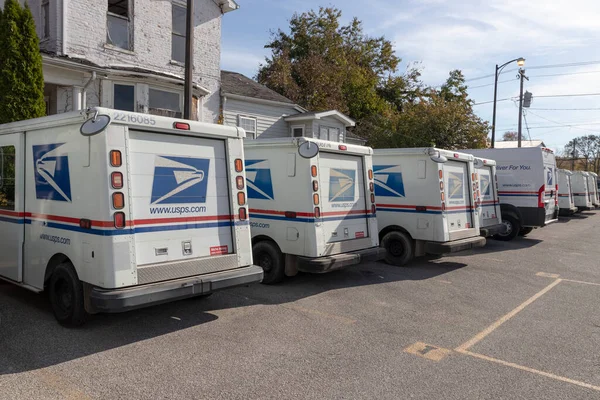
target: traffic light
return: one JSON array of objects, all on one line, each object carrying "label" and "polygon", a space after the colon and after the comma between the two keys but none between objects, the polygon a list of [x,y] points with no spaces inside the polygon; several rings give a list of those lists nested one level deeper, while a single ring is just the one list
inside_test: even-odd
[{"label": "traffic light", "polygon": [[525,108],[529,108],[531,104],[532,98],[532,93],[531,93],[527,91],[524,94],[523,103],[523,107]]}]

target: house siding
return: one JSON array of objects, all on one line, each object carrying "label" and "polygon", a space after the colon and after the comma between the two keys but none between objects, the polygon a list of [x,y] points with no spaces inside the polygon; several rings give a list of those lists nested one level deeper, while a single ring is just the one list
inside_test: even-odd
[{"label": "house siding", "polygon": [[281,106],[256,103],[251,101],[243,101],[227,98],[223,115],[225,125],[234,126],[238,126],[238,116],[252,117],[257,119],[257,138],[263,139],[283,137],[291,137],[290,125],[282,119],[284,115],[292,115],[300,113],[292,105],[288,106],[283,105]]}]

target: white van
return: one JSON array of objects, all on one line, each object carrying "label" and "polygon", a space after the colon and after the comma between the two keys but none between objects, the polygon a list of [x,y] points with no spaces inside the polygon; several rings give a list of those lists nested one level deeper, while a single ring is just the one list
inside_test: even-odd
[{"label": "white van", "polygon": [[506,234],[495,236],[502,240],[510,240],[519,235],[524,236],[534,229],[558,221],[558,190],[555,155],[552,150],[540,147],[531,147],[527,148],[487,149],[460,150],[476,156],[495,160],[498,179],[502,218],[507,227]]},{"label": "white van", "polygon": [[479,191],[480,195],[480,200],[477,204],[479,219],[479,224],[481,235],[486,237],[504,234],[506,231],[506,226],[502,223],[500,203],[498,196],[498,187],[496,171],[496,162],[493,160],[475,157],[474,162],[476,170],[476,178],[478,178]]},{"label": "white van", "polygon": [[571,182],[575,206],[578,208],[578,211],[583,211],[592,209],[594,207],[592,201],[592,195],[590,194],[589,185],[588,172],[582,171],[573,171],[573,175],[571,177]]},{"label": "white van", "polygon": [[571,177],[573,174],[571,171],[563,169],[557,169],[558,176],[559,194],[559,214],[564,216],[568,216],[574,214],[579,209],[575,206],[575,202],[572,190],[571,183]]},{"label": "white van", "polygon": [[252,264],[250,233],[245,200],[243,161],[243,129],[100,108],[86,112],[76,112],[0,125],[0,278],[36,292],[48,291],[54,314],[60,323],[77,325],[83,323],[87,313],[117,312],[178,299],[206,294],[219,289],[262,280],[262,269]]},{"label": "white van", "polygon": [[598,175],[594,172],[592,172],[588,171],[588,187],[589,193],[591,197],[591,201],[593,206],[596,207],[600,206],[600,202],[598,190]]},{"label": "white van", "polygon": [[381,246],[386,249],[386,261],[391,264],[401,266],[411,261],[413,257],[428,254],[444,254],[484,246],[486,242],[485,238],[480,236],[479,219],[476,203],[480,199],[472,156],[467,154],[431,148],[406,148],[404,149],[375,149],[374,155],[375,192],[377,201],[377,217]]},{"label": "white van", "polygon": [[254,259],[264,270],[264,284],[278,283],[286,276],[293,276],[299,271],[315,273],[327,272],[365,261],[374,261],[382,258],[383,252],[379,247],[372,168],[372,148],[346,144],[301,137],[257,140],[245,142],[248,197]]}]

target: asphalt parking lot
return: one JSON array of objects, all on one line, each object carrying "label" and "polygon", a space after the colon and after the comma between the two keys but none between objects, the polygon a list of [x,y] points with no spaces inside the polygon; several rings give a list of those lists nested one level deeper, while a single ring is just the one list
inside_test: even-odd
[{"label": "asphalt parking lot", "polygon": [[566,219],[508,243],[489,240],[486,248],[444,257],[421,260],[404,269],[376,262],[325,275],[300,275],[276,286],[253,285],[217,293],[207,298],[187,300],[117,315],[97,315],[81,329],[66,329],[57,324],[44,297],[7,284],[0,284],[0,399],[294,399],[585,399],[600,398],[600,262],[600,212],[587,212],[578,217]]}]

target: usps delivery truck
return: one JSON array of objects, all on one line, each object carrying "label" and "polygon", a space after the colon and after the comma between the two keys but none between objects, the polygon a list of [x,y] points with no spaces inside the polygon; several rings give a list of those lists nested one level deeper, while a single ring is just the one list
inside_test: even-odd
[{"label": "usps delivery truck", "polygon": [[557,169],[558,178],[559,192],[558,191],[559,199],[559,215],[568,216],[574,214],[578,209],[575,204],[571,183],[571,177],[573,174],[571,171],[563,169]]},{"label": "usps delivery truck", "polygon": [[592,203],[592,197],[590,193],[588,176],[588,172],[582,171],[573,171],[573,175],[571,177],[571,182],[575,206],[578,208],[578,211],[583,211],[592,209],[594,207]]},{"label": "usps delivery truck", "polygon": [[444,254],[483,246],[486,242],[485,238],[480,236],[479,220],[477,204],[480,197],[472,155],[432,148],[406,148],[404,149],[375,149],[374,155],[375,193],[377,201],[377,217],[381,246],[386,249],[386,261],[390,264],[400,266],[407,265],[414,257],[428,254]]},{"label": "usps delivery truck", "polygon": [[600,202],[598,190],[598,176],[596,173],[588,171],[588,183],[589,193],[591,197],[591,201],[593,206],[596,207],[600,206]]},{"label": "usps delivery truck", "polygon": [[252,264],[250,233],[246,200],[243,145],[244,131],[238,128],[97,108],[86,112],[77,112],[0,125],[0,278],[36,292],[47,291],[56,318],[60,323],[76,325],[83,323],[88,313],[117,312],[183,298],[207,294],[218,289],[260,281],[263,269]]},{"label": "usps delivery truck", "polygon": [[315,273],[323,273],[365,261],[381,259],[384,253],[379,247],[377,224],[375,213],[375,202],[372,163],[372,148],[306,138],[282,138],[248,141],[245,144],[247,182],[254,261],[264,269],[264,284],[278,283],[286,276],[293,276],[299,271]]},{"label": "usps delivery truck", "polygon": [[477,156],[495,160],[499,187],[499,197],[501,205],[502,219],[507,228],[506,233],[495,235],[498,240],[511,240],[518,235],[525,236],[534,229],[558,221],[558,188],[555,155],[551,149],[539,147],[531,147],[529,148],[488,149],[460,150]]},{"label": "usps delivery truck", "polygon": [[506,227],[502,222],[500,204],[498,196],[498,187],[496,171],[496,163],[494,160],[475,157],[474,162],[476,170],[476,177],[478,180],[480,198],[477,204],[478,210],[480,231],[482,236],[487,237],[505,233]]}]

